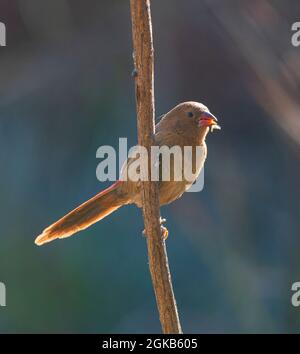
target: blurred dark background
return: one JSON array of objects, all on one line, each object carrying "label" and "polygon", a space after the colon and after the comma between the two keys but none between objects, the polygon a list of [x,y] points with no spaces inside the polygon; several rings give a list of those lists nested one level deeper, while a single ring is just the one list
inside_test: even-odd
[{"label": "blurred dark background", "polygon": [[[67,332],[120,333],[159,332],[160,328],[148,267],[141,211],[132,206],[121,209],[100,223],[72,238],[37,247],[33,243],[35,236],[53,221],[106,186],[98,182],[95,175],[97,165],[96,150],[101,145],[118,146],[118,137],[128,137],[131,146],[136,143],[136,126],[130,14],[129,1],[69,0],[0,0],[0,19],[7,27],[7,47],[0,47],[0,280],[7,286],[7,307],[0,307],[0,332]],[[184,332],[300,332],[300,309],[291,305],[291,284],[300,280],[300,191],[299,187],[300,137],[300,49],[291,45],[291,24],[300,20],[300,2],[293,0],[217,0],[152,0],[152,10],[155,47],[156,111],[157,117],[185,99],[204,102],[219,119],[223,130],[208,137],[209,155],[205,170],[205,187],[202,193],[188,193],[179,201],[162,209],[170,234],[167,244],[175,291]]]}]

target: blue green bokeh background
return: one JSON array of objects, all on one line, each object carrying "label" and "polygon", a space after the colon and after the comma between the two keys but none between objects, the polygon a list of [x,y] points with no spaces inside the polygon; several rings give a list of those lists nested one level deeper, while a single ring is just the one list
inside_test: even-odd
[{"label": "blue green bokeh background", "polygon": [[[7,287],[7,307],[0,307],[0,333],[126,333],[161,332],[148,267],[141,211],[133,206],[123,208],[89,229],[71,238],[36,248],[33,241],[43,228],[109,184],[97,182],[95,173],[97,165],[96,150],[101,145],[118,146],[118,137],[128,137],[131,146],[136,143],[136,125],[131,33],[129,1],[71,0],[0,0],[0,20],[7,26],[7,46],[0,49],[0,279]],[[175,292],[184,331],[188,333],[219,332],[300,332],[300,309],[291,305],[291,284],[300,280],[300,191],[299,186],[300,138],[299,77],[300,49],[291,45],[291,24],[300,19],[300,3],[296,1],[177,0],[153,1],[152,8],[155,54],[155,92],[157,117],[181,101],[192,100],[204,102],[219,119],[223,130],[208,136],[209,154],[205,170],[205,187],[202,193],[188,193],[175,203],[162,209],[170,234],[167,244]]]}]

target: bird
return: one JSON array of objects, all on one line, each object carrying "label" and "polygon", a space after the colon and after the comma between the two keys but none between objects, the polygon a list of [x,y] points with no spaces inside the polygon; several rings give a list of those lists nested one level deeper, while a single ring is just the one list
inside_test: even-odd
[{"label": "bird", "polygon": [[[207,151],[206,138],[209,132],[215,129],[221,129],[216,118],[204,104],[192,101],[187,101],[177,105],[167,113],[163,115],[155,127],[154,146],[161,147],[165,146],[171,148],[175,146],[180,146],[183,150],[187,145],[192,148],[191,158],[186,158],[187,166],[193,170],[193,180],[186,178],[183,170],[180,171],[182,179],[175,178],[176,170],[173,157],[168,162],[164,165],[160,155],[157,164],[159,167],[159,177],[158,181],[159,191],[159,202],[160,206],[168,204],[181,197],[183,193],[190,188],[199,175],[204,165],[207,155]],[[133,204],[141,208],[142,207],[141,186],[141,182],[123,177],[128,173],[128,169],[137,158],[132,157],[128,157],[123,166],[120,173],[120,178],[110,186],[79,206],[45,229],[35,240],[35,244],[39,246],[54,240],[69,237],[76,233],[89,227],[104,218],[124,205]],[[162,177],[164,171],[169,173],[170,179],[165,181]],[[199,154],[195,153],[198,147]],[[183,169],[182,165],[179,168]]]}]

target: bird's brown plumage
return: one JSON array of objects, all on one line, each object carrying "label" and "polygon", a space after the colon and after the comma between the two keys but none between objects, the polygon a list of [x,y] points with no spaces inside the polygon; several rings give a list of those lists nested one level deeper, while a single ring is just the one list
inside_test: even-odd
[{"label": "bird's brown plumage", "polygon": [[[197,178],[205,162],[207,150],[205,140],[207,134],[211,126],[216,124],[216,119],[203,104],[195,102],[185,102],[180,104],[163,116],[156,126],[155,145],[160,146],[167,146],[171,148],[175,146],[191,146],[193,150],[191,164]],[[38,246],[58,238],[63,238],[68,237],[81,230],[85,229],[108,215],[123,205],[133,203],[141,208],[140,182],[126,181],[118,181],[108,188],[81,205],[47,228],[36,238],[35,242]],[[170,203],[178,198],[191,186],[193,182],[185,180],[184,175],[182,181],[174,180],[174,165],[172,159],[167,166],[160,166],[160,169],[170,169],[171,181],[159,181],[159,192],[161,205]],[[196,158],[195,150],[198,145],[201,150],[200,158]],[[128,159],[123,170],[124,171],[134,159]]]}]

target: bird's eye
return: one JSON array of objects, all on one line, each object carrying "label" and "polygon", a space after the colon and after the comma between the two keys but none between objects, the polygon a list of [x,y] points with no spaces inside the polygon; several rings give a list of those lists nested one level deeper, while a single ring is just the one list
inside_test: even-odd
[{"label": "bird's eye", "polygon": [[189,112],[187,113],[188,117],[192,118],[194,115],[192,112]]}]

